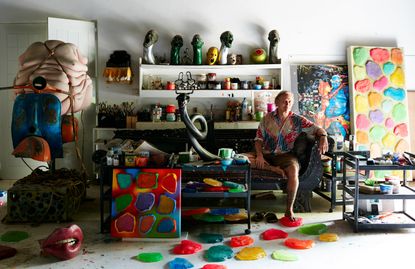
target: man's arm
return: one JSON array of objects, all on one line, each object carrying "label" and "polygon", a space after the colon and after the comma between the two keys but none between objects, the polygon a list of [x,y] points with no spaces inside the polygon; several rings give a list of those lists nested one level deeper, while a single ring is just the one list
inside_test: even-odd
[{"label": "man's arm", "polygon": [[320,154],[323,154],[328,151],[328,144],[327,133],[323,128],[319,127],[318,127],[315,132],[316,139],[319,139],[319,146]]},{"label": "man's arm", "polygon": [[263,141],[259,139],[256,139],[255,142],[255,153],[256,155],[255,164],[258,169],[263,169],[265,161],[263,155]]}]

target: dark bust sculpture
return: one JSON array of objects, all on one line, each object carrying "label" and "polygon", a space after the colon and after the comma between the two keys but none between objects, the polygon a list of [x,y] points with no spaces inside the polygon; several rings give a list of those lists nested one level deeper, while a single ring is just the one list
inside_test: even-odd
[{"label": "dark bust sculpture", "polygon": [[227,56],[229,52],[229,48],[231,48],[233,40],[233,35],[230,31],[226,31],[222,33],[220,37],[221,42],[221,46],[218,59],[219,64],[227,64]]},{"label": "dark bust sculpture", "polygon": [[183,45],[183,37],[180,35],[175,35],[172,40],[171,43],[171,51],[170,64],[175,65],[179,65],[180,63],[180,50]]},{"label": "dark bust sculpture", "polygon": [[145,37],[143,44],[143,55],[144,63],[151,64],[156,64],[156,61],[152,50],[154,45],[158,40],[158,34],[155,30],[152,30],[148,31]]},{"label": "dark bust sculpture", "polygon": [[279,64],[281,63],[281,59],[278,58],[278,44],[280,40],[279,34],[277,30],[272,30],[269,32],[268,39],[270,41],[269,52],[269,63],[272,64]]},{"label": "dark bust sculpture", "polygon": [[199,34],[195,34],[197,35],[194,35],[191,43],[193,47],[193,64],[196,65],[201,65],[202,63],[202,47],[204,44],[204,43]]}]

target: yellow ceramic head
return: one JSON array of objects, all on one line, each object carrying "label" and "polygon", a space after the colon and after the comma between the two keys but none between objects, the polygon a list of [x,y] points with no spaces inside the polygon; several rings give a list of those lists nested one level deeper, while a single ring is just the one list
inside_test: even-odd
[{"label": "yellow ceramic head", "polygon": [[210,47],[207,53],[207,64],[210,65],[214,65],[216,63],[218,56],[218,48],[214,47]]}]

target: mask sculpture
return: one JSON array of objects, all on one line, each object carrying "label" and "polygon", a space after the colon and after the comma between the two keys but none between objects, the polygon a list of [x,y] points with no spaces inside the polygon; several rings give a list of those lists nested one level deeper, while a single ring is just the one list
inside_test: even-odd
[{"label": "mask sculpture", "polygon": [[175,65],[179,65],[180,63],[180,50],[183,45],[183,37],[179,35],[175,35],[177,36],[174,36],[171,42],[171,45],[170,64]]},{"label": "mask sculpture", "polygon": [[74,224],[73,224],[65,228],[60,228],[56,229],[45,239],[39,241],[42,252],[42,254],[48,254],[56,257],[62,260],[68,260],[76,257],[81,249],[83,241],[83,233],[80,227]]},{"label": "mask sculpture", "polygon": [[61,105],[59,99],[54,95],[45,93],[41,94],[30,93],[18,95],[13,106],[12,125],[12,137],[14,150],[12,154],[16,157],[29,157],[39,161],[46,162],[52,159],[63,157],[61,126]]},{"label": "mask sculpture", "polygon": [[230,31],[226,31],[222,33],[220,37],[221,45],[218,61],[220,65],[221,63],[222,65],[227,64],[227,56],[229,52],[229,48],[231,48],[233,40],[233,35]]},{"label": "mask sculpture", "polygon": [[154,56],[153,52],[153,48],[155,44],[158,40],[158,34],[155,30],[152,30],[148,31],[145,37],[143,45],[143,57],[144,63],[149,64],[156,64],[155,56]]},{"label": "mask sculpture", "polygon": [[277,30],[272,30],[269,32],[268,39],[270,41],[269,50],[269,63],[272,64],[281,64],[281,60],[282,59],[278,58],[278,44],[280,40],[279,34]]},{"label": "mask sculpture", "polygon": [[207,53],[207,64],[210,65],[215,65],[217,61],[218,53],[218,48],[214,47],[210,47]]},{"label": "mask sculpture", "polygon": [[204,44],[204,43],[199,34],[195,34],[197,35],[194,35],[191,43],[193,47],[193,64],[196,65],[201,65],[202,63],[202,47]]}]

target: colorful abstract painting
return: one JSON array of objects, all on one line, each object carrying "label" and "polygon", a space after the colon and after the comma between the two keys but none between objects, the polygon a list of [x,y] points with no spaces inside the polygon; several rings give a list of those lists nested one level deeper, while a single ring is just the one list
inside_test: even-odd
[{"label": "colorful abstract painting", "polygon": [[349,97],[348,74],[347,65],[311,64],[304,64],[302,65],[293,65],[291,68],[295,70],[296,74],[294,76],[293,81],[296,85],[297,96],[299,113],[323,128],[332,136],[339,132],[343,137],[347,137],[349,133],[350,118],[349,107]]},{"label": "colorful abstract painting", "polygon": [[129,238],[176,238],[181,236],[180,210],[181,206],[181,169],[167,169],[127,168],[125,169],[113,169],[112,192],[111,229],[111,234],[114,237]]},{"label": "colorful abstract painting", "polygon": [[400,153],[410,150],[410,146],[408,118],[407,92],[405,86],[405,78],[403,52],[401,48],[391,47],[381,47],[351,46],[348,50],[348,60],[349,66],[350,82],[352,89],[352,132],[356,135],[357,149],[362,150],[370,150],[371,158],[379,157],[388,152],[393,153],[395,152]]}]

